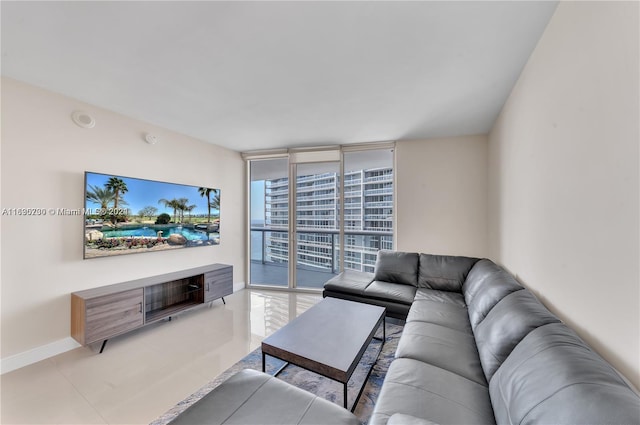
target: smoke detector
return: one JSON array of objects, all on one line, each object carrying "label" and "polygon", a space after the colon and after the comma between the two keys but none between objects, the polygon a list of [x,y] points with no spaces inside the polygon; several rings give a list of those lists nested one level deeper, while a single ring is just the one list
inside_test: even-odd
[{"label": "smoke detector", "polygon": [[144,135],[144,139],[147,143],[151,145],[155,145],[158,141],[157,137],[149,133],[148,133]]}]

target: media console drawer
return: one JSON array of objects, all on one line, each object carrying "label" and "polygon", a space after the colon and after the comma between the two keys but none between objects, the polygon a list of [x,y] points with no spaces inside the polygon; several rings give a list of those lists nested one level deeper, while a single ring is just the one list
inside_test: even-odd
[{"label": "media console drawer", "polygon": [[227,267],[218,270],[205,273],[204,278],[205,286],[204,301],[209,302],[222,297],[229,295],[233,292],[233,269],[231,265]]},{"label": "media console drawer", "polygon": [[144,301],[143,292],[143,288],[105,296],[89,300],[85,303],[86,309],[85,340],[87,344],[106,339],[137,328],[143,325],[144,317],[142,306]]},{"label": "media console drawer", "polygon": [[167,274],[71,293],[71,336],[83,345],[103,341],[101,352],[108,339],[165,318],[170,318],[179,313],[205,303],[210,303],[233,293],[233,267],[229,265],[214,264]]}]

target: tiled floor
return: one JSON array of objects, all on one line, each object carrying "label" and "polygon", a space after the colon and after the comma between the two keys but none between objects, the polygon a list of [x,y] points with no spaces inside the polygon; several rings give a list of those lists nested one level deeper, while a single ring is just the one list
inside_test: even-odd
[{"label": "tiled floor", "polygon": [[259,346],[262,340],[321,299],[321,295],[251,290],[243,290],[225,298],[227,305],[217,300],[211,308],[205,306],[177,316],[170,322],[164,321],[109,341],[103,354],[98,354],[99,347],[82,347],[9,373],[0,376],[1,402],[0,424],[147,424],[165,412]]}]

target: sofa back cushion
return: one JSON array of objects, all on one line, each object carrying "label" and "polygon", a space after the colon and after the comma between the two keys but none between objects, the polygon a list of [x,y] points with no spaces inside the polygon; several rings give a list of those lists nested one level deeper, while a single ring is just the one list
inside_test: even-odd
[{"label": "sofa back cushion", "polygon": [[515,348],[495,374],[489,385],[491,399],[497,423],[512,424],[606,424],[625,424],[638,423],[640,416],[640,398],[629,387],[613,368],[588,347],[577,335],[562,323],[554,323],[537,328],[528,334]]},{"label": "sofa back cushion", "polygon": [[511,293],[523,289],[518,283],[512,275],[488,259],[482,259],[475,263],[475,264],[469,272],[463,285],[462,290],[468,309],[470,321],[473,329],[484,319],[489,312],[502,298]]},{"label": "sofa back cushion", "polygon": [[412,253],[395,251],[381,250],[378,253],[375,267],[374,280],[390,282],[400,284],[410,285],[416,287],[418,286],[418,266],[419,258],[417,253]]},{"label": "sofa back cushion", "polygon": [[523,289],[511,293],[503,298],[488,314],[484,320],[478,324],[474,331],[477,346],[480,359],[487,381],[491,380],[495,372],[516,346],[529,332],[543,325],[560,322],[558,318],[548,311],[529,290]]},{"label": "sofa back cushion", "polygon": [[419,254],[418,287],[446,291],[457,292],[461,292],[463,284],[470,270],[479,259],[460,256],[451,256],[424,254]]}]

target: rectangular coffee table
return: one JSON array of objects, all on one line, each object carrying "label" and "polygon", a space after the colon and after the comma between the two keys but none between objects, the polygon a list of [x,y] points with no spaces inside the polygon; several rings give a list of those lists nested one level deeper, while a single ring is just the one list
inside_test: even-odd
[{"label": "rectangular coffee table", "polygon": [[[386,336],[385,327],[385,308],[361,303],[333,298],[325,298],[264,340],[262,344],[262,371],[266,369],[266,355],[288,362],[273,375],[276,376],[290,363],[344,384],[344,407],[347,408],[347,384],[380,325],[382,324],[383,336],[378,356],[382,350]],[[374,360],[351,410],[355,409],[374,364]]]}]

